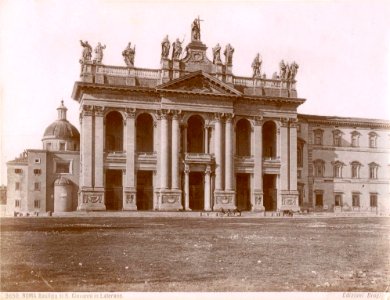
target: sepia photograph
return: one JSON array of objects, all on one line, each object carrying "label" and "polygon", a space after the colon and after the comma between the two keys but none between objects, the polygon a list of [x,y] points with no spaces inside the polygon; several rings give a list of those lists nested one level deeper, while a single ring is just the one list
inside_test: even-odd
[{"label": "sepia photograph", "polygon": [[249,1],[1,0],[0,5],[0,297],[6,299],[243,299],[388,299],[390,282],[390,6],[387,1],[349,0],[299,1]]}]

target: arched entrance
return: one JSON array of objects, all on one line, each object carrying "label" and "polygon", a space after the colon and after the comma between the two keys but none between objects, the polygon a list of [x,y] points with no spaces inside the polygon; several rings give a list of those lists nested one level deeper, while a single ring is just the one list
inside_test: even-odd
[{"label": "arched entrance", "polygon": [[241,211],[247,211],[251,209],[250,196],[250,174],[246,173],[237,173],[236,176],[236,193],[237,205],[237,209]]},{"label": "arched entrance", "polygon": [[108,113],[105,120],[105,150],[108,152],[114,152],[119,151],[117,152],[123,151],[123,119],[120,113],[116,111],[111,111],[113,112]]},{"label": "arched entrance", "polygon": [[136,124],[136,151],[139,152],[153,152],[153,119],[149,114],[145,113],[143,113],[137,117]]},{"label": "arched entrance", "polygon": [[276,180],[276,176],[278,175],[272,174],[264,174],[263,179],[263,183],[264,203],[265,211],[276,211],[277,207],[277,197]]},{"label": "arched entrance", "polygon": [[271,159],[276,158],[277,154],[277,135],[276,124],[272,121],[268,121],[263,124],[262,132],[263,138],[263,157],[267,159]]},{"label": "arched entrance", "polygon": [[187,152],[190,153],[203,153],[204,151],[204,121],[202,117],[198,115],[194,115],[189,118],[187,122]]},{"label": "arched entrance", "polygon": [[190,172],[189,177],[189,206],[191,210],[204,210],[204,176],[203,172]]},{"label": "arched entrance", "polygon": [[236,155],[239,156],[250,156],[251,154],[251,126],[248,120],[244,119],[242,119],[237,122],[236,129]]}]

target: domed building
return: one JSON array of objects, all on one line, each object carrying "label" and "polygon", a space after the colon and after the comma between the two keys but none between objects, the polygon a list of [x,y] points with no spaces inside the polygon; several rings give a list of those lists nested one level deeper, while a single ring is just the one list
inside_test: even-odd
[{"label": "domed building", "polygon": [[77,206],[77,194],[79,187],[80,161],[80,134],[77,128],[68,121],[66,117],[67,109],[62,100],[60,105],[57,109],[58,114],[58,118],[45,129],[42,140],[43,145],[43,149],[27,149],[18,157],[7,163],[8,189],[8,198],[6,211],[7,215],[40,215],[53,212],[62,212],[76,210]]}]

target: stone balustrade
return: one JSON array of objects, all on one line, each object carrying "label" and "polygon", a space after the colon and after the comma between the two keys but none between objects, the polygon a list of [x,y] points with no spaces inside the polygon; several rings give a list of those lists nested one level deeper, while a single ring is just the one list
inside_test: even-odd
[{"label": "stone balustrade", "polygon": [[213,158],[211,154],[203,153],[185,153],[185,161],[188,163],[211,163],[212,159]]}]

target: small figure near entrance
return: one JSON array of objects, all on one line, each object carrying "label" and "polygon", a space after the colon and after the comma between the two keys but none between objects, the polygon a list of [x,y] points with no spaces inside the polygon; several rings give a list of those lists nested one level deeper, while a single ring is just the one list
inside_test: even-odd
[{"label": "small figure near entrance", "polygon": [[122,53],[123,56],[126,64],[129,67],[134,67],[135,49],[135,45],[134,48],[131,48],[131,42],[129,42],[126,48]]},{"label": "small figure near entrance", "polygon": [[161,58],[168,59],[170,48],[170,43],[168,37],[168,35],[166,35],[161,44],[162,48],[161,53]]},{"label": "small figure near entrance", "polygon": [[95,52],[95,56],[94,63],[99,64],[103,63],[102,62],[103,56],[103,51],[106,47],[106,45],[102,46],[100,42],[99,42],[94,51]]},{"label": "small figure near entrance", "polygon": [[80,59],[80,63],[84,63],[88,61],[91,61],[92,55],[92,48],[88,42],[89,41],[82,42],[84,41],[80,40],[81,45],[83,48],[82,54],[82,58]]},{"label": "small figure near entrance", "polygon": [[251,66],[253,70],[253,74],[252,76],[253,78],[260,77],[261,75],[261,68],[262,60],[259,53],[257,53],[257,54],[253,61]]}]

